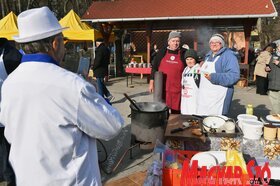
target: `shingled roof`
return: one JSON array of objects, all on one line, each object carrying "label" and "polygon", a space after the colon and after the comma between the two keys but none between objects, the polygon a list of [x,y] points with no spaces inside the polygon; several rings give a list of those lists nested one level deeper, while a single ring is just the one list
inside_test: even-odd
[{"label": "shingled roof", "polygon": [[214,19],[237,18],[248,18],[271,17],[277,16],[276,10],[271,0],[114,0],[112,1],[101,1],[93,2],[91,5],[82,17],[85,20],[95,22],[103,22],[132,21],[155,20],[161,20],[200,19]]}]

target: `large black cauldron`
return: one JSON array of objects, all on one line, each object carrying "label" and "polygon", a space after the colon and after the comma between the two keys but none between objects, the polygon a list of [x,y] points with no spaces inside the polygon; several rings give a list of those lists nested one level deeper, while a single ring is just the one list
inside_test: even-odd
[{"label": "large black cauldron", "polygon": [[156,127],[161,127],[165,125],[167,123],[169,111],[168,107],[163,103],[157,102],[137,102],[135,103],[140,109],[140,111],[136,109],[133,105],[130,105],[131,111],[131,121],[134,126],[134,124],[144,128],[148,128],[148,129]]},{"label": "large black cauldron", "polygon": [[136,109],[132,104],[130,105],[131,111],[131,132],[135,139],[139,141],[155,143],[158,138],[161,142],[162,141],[166,124],[167,124],[169,114],[169,110],[167,106],[163,103],[157,102],[135,102],[136,106],[138,106],[140,110]]}]

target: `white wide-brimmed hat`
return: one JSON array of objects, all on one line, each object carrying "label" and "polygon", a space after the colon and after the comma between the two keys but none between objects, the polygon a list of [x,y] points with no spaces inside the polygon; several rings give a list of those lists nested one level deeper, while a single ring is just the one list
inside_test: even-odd
[{"label": "white wide-brimmed hat", "polygon": [[19,35],[15,36],[13,36],[14,40],[19,43],[25,43],[39,40],[47,38],[55,35],[62,32],[64,30],[68,28],[66,27],[62,28],[57,19],[51,10],[47,7],[42,7],[40,8],[36,8],[27,10],[19,14],[18,19],[17,18],[18,25]]}]

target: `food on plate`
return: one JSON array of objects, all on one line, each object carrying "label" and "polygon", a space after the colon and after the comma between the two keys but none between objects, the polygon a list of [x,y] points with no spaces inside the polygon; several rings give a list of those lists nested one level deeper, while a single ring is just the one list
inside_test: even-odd
[{"label": "food on plate", "polygon": [[173,140],[167,140],[166,143],[167,146],[172,149],[177,149],[182,150],[184,145],[182,140],[177,140],[171,139]]},{"label": "food on plate", "polygon": [[222,138],[221,141],[220,146],[221,150],[225,150],[223,151],[230,150],[238,150],[236,151],[240,150],[240,147],[241,141],[233,138]]},{"label": "food on plate", "polygon": [[275,141],[266,140],[264,146],[264,153],[265,157],[266,157],[271,160],[275,160],[280,154],[280,144],[279,144]]},{"label": "food on plate", "polygon": [[200,128],[196,128],[191,130],[192,134],[196,135],[197,136],[201,136],[202,134],[202,132]]},{"label": "food on plate", "polygon": [[280,115],[278,114],[272,114],[272,117],[278,120],[280,120]]},{"label": "food on plate", "polygon": [[199,121],[196,119],[189,119],[188,121],[192,127],[198,127],[199,125]]}]

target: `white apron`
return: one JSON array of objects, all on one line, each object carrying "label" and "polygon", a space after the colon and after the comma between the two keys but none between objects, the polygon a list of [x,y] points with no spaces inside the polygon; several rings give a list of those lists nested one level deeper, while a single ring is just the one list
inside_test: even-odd
[{"label": "white apron", "polygon": [[198,88],[195,82],[195,78],[199,78],[198,74],[199,72],[199,64],[198,64],[191,68],[187,67],[183,70],[181,84],[182,85],[181,94],[181,114],[186,115],[196,114],[197,106],[197,98]]},{"label": "white apron", "polygon": [[200,83],[198,97],[199,95],[198,102],[197,114],[202,115],[222,115],[223,106],[227,91],[227,88],[220,85],[216,85],[211,83],[208,79],[205,78],[204,74],[207,73],[211,74],[216,72],[215,69],[215,64],[219,58],[221,56],[217,56],[215,60],[213,62],[209,62],[207,58],[201,68],[201,74],[202,72]]}]

